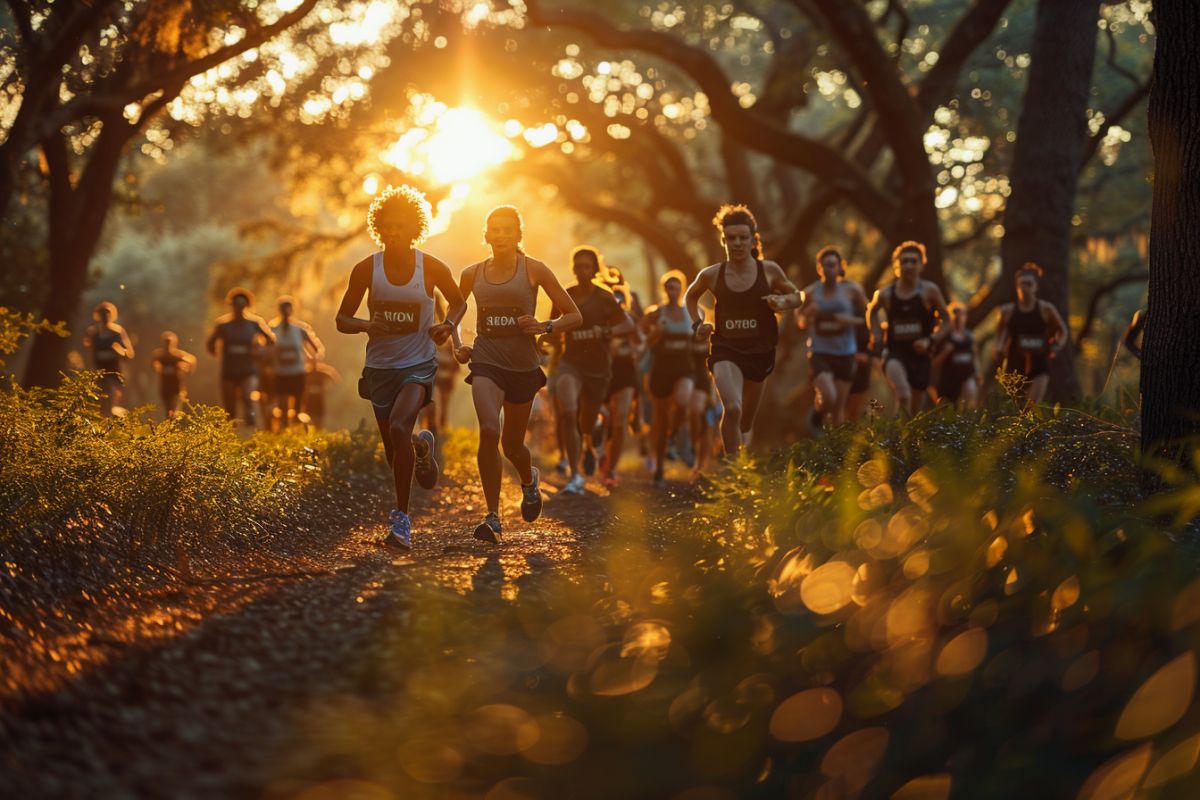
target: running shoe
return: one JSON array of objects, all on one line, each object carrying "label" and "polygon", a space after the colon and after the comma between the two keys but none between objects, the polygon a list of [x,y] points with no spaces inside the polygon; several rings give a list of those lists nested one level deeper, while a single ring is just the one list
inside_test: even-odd
[{"label": "running shoe", "polygon": [[810,411],[808,418],[808,422],[809,432],[812,438],[820,438],[824,432],[823,428],[824,414],[815,408]]},{"label": "running shoe", "polygon": [[567,474],[569,467],[569,463],[567,459],[563,458],[557,463],[555,467],[555,471],[561,474]]},{"label": "running shoe", "polygon": [[540,515],[543,501],[540,491],[540,473],[537,467],[532,467],[532,481],[529,485],[522,484],[522,494],[521,511],[523,519],[527,522],[534,522]]},{"label": "running shoe", "polygon": [[601,456],[598,465],[598,469],[602,475],[610,474],[612,470],[610,469],[608,453],[604,452]]},{"label": "running shoe", "polygon": [[584,494],[585,480],[584,476],[580,474],[576,474],[570,479],[561,491],[562,494],[569,494],[580,495]]},{"label": "running shoe", "polygon": [[387,545],[406,551],[411,550],[411,520],[408,514],[395,508],[389,515],[390,533],[385,541]]},{"label": "running shoe", "polygon": [[690,439],[685,439],[679,453],[680,458],[685,465],[689,468],[694,468],[696,464],[695,452]]},{"label": "running shoe", "polygon": [[661,488],[665,485],[665,481],[663,468],[660,465],[655,471],[653,477],[653,486],[656,488]]},{"label": "running shoe", "polygon": [[438,481],[440,469],[435,457],[435,441],[433,433],[428,430],[422,430],[412,438],[416,458],[414,472],[418,484],[423,488],[428,490],[434,488]]},{"label": "running shoe", "polygon": [[606,472],[602,478],[602,485],[609,490],[615,489],[620,485],[616,475],[610,472]]},{"label": "running shoe", "polygon": [[497,513],[493,512],[489,512],[482,523],[477,526],[474,531],[474,538],[496,545],[499,541],[499,536],[501,532],[501,524]]},{"label": "running shoe", "polygon": [[595,474],[597,461],[593,447],[584,447],[582,460],[582,464],[585,475],[591,476]]}]

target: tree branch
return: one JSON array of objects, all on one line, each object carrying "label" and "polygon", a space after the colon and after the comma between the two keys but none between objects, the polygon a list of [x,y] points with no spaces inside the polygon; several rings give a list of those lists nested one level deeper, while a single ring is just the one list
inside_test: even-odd
[{"label": "tree branch", "polygon": [[1148,280],[1148,273],[1143,270],[1137,270],[1117,277],[1103,284],[1094,291],[1089,301],[1088,309],[1078,333],[1073,339],[1072,343],[1077,354],[1081,351],[1083,342],[1091,335],[1095,320],[1098,316],[1099,307],[1103,299],[1122,287],[1129,284]]},{"label": "tree branch", "polygon": [[82,95],[68,102],[42,122],[39,131],[44,135],[47,130],[56,130],[79,119],[121,109],[173,84],[183,85],[191,78],[221,64],[230,59],[258,46],[303,20],[316,5],[319,0],[305,0],[299,7],[281,17],[273,23],[249,33],[239,41],[175,68],[163,71],[151,78],[106,95]]},{"label": "tree branch", "polygon": [[779,161],[808,171],[828,184],[843,187],[847,195],[872,223],[881,228],[889,226],[897,210],[896,202],[878,190],[864,171],[835,149],[822,142],[792,131],[780,123],[761,114],[742,108],[730,90],[730,81],[713,57],[705,51],[688,45],[671,35],[654,31],[619,29],[598,13],[564,9],[545,10],[539,0],[526,0],[528,20],[533,24],[564,27],[582,31],[604,46],[645,51],[664,59],[686,72],[707,96],[713,117],[726,131],[749,147],[771,156]]},{"label": "tree branch", "polygon": [[938,60],[921,82],[917,94],[917,102],[926,119],[934,111],[938,104],[951,95],[958,81],[961,71],[973,52],[991,35],[1012,0],[976,0],[971,8],[965,12],[943,42],[938,51]]},{"label": "tree branch", "polygon": [[1096,133],[1091,136],[1085,146],[1080,163],[1081,173],[1096,155],[1100,147],[1110,130],[1117,125],[1135,109],[1139,106],[1144,99],[1148,96],[1153,78],[1147,80],[1132,91],[1110,115],[1106,115],[1104,122]]}]

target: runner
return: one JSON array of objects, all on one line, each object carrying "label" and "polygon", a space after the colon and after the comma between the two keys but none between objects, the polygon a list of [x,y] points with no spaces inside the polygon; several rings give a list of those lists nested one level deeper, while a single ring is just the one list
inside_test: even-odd
[{"label": "runner", "polygon": [[178,337],[173,331],[165,331],[161,338],[161,346],[152,353],[152,365],[159,376],[160,390],[160,398],[165,418],[175,417],[182,404],[188,402],[183,379],[185,375],[193,371],[198,363],[194,355],[178,348]]},{"label": "runner", "polygon": [[[924,245],[912,240],[903,242],[893,250],[892,259],[896,280],[882,289],[876,291],[867,310],[867,320],[872,336],[872,357],[884,357],[884,375],[895,397],[898,413],[913,415],[919,412],[930,384],[931,370],[931,356],[936,344],[950,331],[947,323],[934,332],[939,322],[949,322],[949,313],[942,292],[934,283],[921,279],[920,274],[926,258]],[[885,335],[879,317],[880,309],[887,315],[887,329]]]},{"label": "runner", "polygon": [[942,342],[932,360],[933,367],[940,369],[937,387],[940,402],[960,403],[964,408],[975,408],[978,404],[982,380],[977,368],[977,347],[973,333],[966,327],[967,309],[962,303],[956,302],[949,306],[951,326],[949,334]]},{"label": "runner", "polygon": [[564,334],[563,351],[557,365],[554,388],[559,410],[558,420],[568,459],[569,479],[562,494],[584,494],[585,476],[594,474],[597,465],[595,429],[600,408],[606,400],[612,371],[610,345],[611,337],[625,335],[634,329],[633,323],[609,290],[596,282],[597,276],[603,274],[602,256],[596,248],[582,246],[574,249],[571,255],[572,267],[577,283],[567,289],[582,318],[580,326]]},{"label": "runner", "polygon": [[310,358],[306,360],[306,371],[304,405],[304,413],[308,419],[308,423],[316,430],[324,429],[325,425],[326,403],[326,395],[330,386],[340,384],[342,379],[340,373],[328,363]]},{"label": "runner", "polygon": [[[614,337],[610,343],[612,363],[612,375],[607,391],[608,421],[608,433],[605,451],[600,467],[602,483],[608,490],[618,487],[616,475],[627,431],[630,424],[634,398],[638,390],[640,378],[637,365],[637,358],[641,343],[641,334],[635,325],[628,334]],[[613,296],[628,315],[631,293],[624,283],[613,286]]]},{"label": "runner", "polygon": [[134,351],[126,330],[116,322],[118,315],[117,307],[112,302],[102,301],[93,310],[93,323],[88,326],[83,335],[83,347],[90,351],[94,370],[102,371],[98,381],[101,396],[101,414],[106,415],[119,415],[123,413],[124,381],[121,361],[133,359]]},{"label": "runner", "polygon": [[870,329],[864,319],[864,324],[855,326],[856,345],[855,362],[855,374],[848,393],[845,410],[847,420],[851,422],[857,422],[861,419],[867,393],[870,389],[872,373],[872,360],[870,354]]},{"label": "runner", "polygon": [[1027,403],[1031,406],[1044,400],[1049,381],[1049,361],[1061,351],[1069,339],[1069,333],[1058,311],[1052,303],[1038,299],[1037,294],[1043,271],[1039,265],[1029,261],[1016,273],[1017,302],[1000,306],[1000,319],[993,355],[998,360],[1003,357],[1005,370],[1019,373],[1029,381],[1026,390]]},{"label": "runner", "polygon": [[[457,320],[466,306],[448,267],[438,259],[415,248],[427,237],[433,211],[422,193],[406,185],[385,190],[374,198],[368,212],[368,233],[380,249],[354,266],[336,317],[339,332],[368,334],[363,372],[359,385],[359,395],[370,400],[394,479],[396,506],[390,513],[387,544],[406,551],[411,547],[410,493],[413,475],[423,488],[430,489],[436,485],[440,469],[435,459],[435,439],[428,430],[412,435],[420,410],[431,401],[437,366],[436,347],[451,338],[458,344],[457,324],[434,322],[434,292],[440,292],[449,305],[449,319]],[[355,316],[366,294],[369,320]]]},{"label": "runner", "polygon": [[809,359],[815,396],[814,406],[809,417],[810,430],[816,435],[822,430],[825,417],[829,416],[835,426],[845,422],[845,408],[856,373],[857,330],[865,327],[866,297],[859,284],[844,279],[844,261],[840,252],[830,244],[817,252],[816,265],[820,280],[805,288],[801,313],[805,319],[808,332]]},{"label": "runner", "polygon": [[[728,260],[703,269],[686,292],[686,307],[696,333],[712,337],[708,365],[713,376],[723,409],[720,426],[726,457],[736,456],[752,428],[762,394],[763,382],[774,369],[779,332],[776,313],[801,306],[802,295],[775,262],[762,260],[761,245],[754,217],[746,207],[725,205],[719,211],[714,219]],[[698,311],[698,303],[706,291],[715,297],[715,324],[704,322]]]},{"label": "runner", "polygon": [[[578,328],[582,319],[574,301],[543,262],[527,257],[521,246],[523,224],[517,208],[503,205],[492,210],[486,219],[484,235],[493,256],[466,269],[460,279],[463,298],[474,294],[478,306],[477,335],[472,346],[459,346],[455,354],[460,362],[471,364],[466,382],[472,386],[472,397],[479,423],[478,468],[488,510],[484,520],[474,531],[475,538],[497,544],[500,535],[499,498],[501,483],[500,449],[517,470],[522,486],[521,516],[529,523],[539,518],[542,504],[538,474],[524,440],[534,395],[547,383],[540,366],[537,335]],[[541,322],[534,317],[538,288],[542,288],[562,318]],[[457,323],[462,311],[449,317]]]},{"label": "runner", "polygon": [[278,317],[271,322],[271,329],[275,336],[275,343],[272,350],[271,369],[273,377],[273,400],[272,427],[286,427],[295,422],[299,422],[305,391],[307,357],[320,361],[324,355],[324,346],[309,324],[292,318],[296,302],[289,296],[282,296],[277,301]]},{"label": "runner", "polygon": [[654,486],[662,486],[668,442],[678,432],[687,428],[689,411],[694,385],[694,371],[691,352],[693,336],[692,318],[682,304],[686,276],[678,270],[671,270],[659,279],[663,302],[647,310],[642,324],[652,359],[649,374],[649,386],[653,411],[651,428],[654,462]]},{"label": "runner", "polygon": [[247,289],[236,288],[227,293],[226,301],[232,311],[218,319],[206,343],[206,351],[216,357],[218,341],[220,345],[222,405],[232,419],[238,420],[237,408],[239,401],[244,413],[244,421],[252,427],[256,424],[255,407],[259,394],[257,357],[263,343],[272,343],[274,335],[263,319],[247,311],[253,304],[253,295]]}]

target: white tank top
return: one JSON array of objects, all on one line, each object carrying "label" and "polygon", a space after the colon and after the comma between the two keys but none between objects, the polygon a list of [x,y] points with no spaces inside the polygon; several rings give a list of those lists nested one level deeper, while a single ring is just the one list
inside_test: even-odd
[{"label": "white tank top", "polygon": [[303,347],[304,337],[302,328],[294,323],[281,324],[273,326],[272,330],[276,337],[274,348],[274,362],[273,367],[275,375],[292,376],[304,374],[305,370],[304,351]]},{"label": "white tank top", "polygon": [[390,282],[384,271],[384,252],[374,253],[372,278],[368,296],[368,308],[372,318],[381,313],[391,327],[390,333],[369,336],[364,366],[379,369],[404,369],[436,359],[436,346],[426,332],[434,323],[434,300],[426,291],[424,275],[423,252],[414,250],[415,264],[412,277],[404,286],[398,286]]}]

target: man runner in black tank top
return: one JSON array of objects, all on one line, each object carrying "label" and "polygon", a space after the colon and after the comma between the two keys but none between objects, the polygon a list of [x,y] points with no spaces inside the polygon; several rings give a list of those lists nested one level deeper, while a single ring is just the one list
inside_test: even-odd
[{"label": "man runner in black tank top", "polygon": [[[896,281],[876,291],[867,310],[867,323],[871,330],[871,351],[875,358],[884,358],[884,374],[896,400],[898,413],[913,415],[919,412],[930,385],[931,369],[931,355],[935,347],[949,332],[949,313],[943,293],[934,283],[921,279],[920,274],[925,262],[925,249],[923,243],[907,240],[896,247],[891,255]],[[880,309],[887,315],[888,328],[885,336],[879,317]]]},{"label": "man runner in black tank top", "polygon": [[1018,373],[1027,378],[1026,395],[1029,406],[1039,403],[1044,399],[1049,381],[1049,361],[1059,353],[1069,340],[1069,332],[1058,311],[1052,303],[1039,299],[1037,295],[1042,271],[1039,265],[1029,261],[1015,275],[1018,302],[1004,304],[999,308],[1000,318],[993,354],[997,362],[1003,361],[1005,370]]},{"label": "man runner in black tank top", "polygon": [[248,311],[253,303],[253,294],[246,289],[234,288],[227,295],[227,302],[231,309],[230,313],[218,318],[206,343],[206,351],[215,357],[220,342],[222,404],[230,418],[238,419],[237,408],[240,401],[246,422],[253,427],[255,423],[255,407],[259,399],[258,359],[262,346],[274,343],[274,335],[263,319]]},{"label": "man runner in black tank top", "polygon": [[[791,282],[777,263],[761,260],[761,245],[754,216],[744,205],[726,205],[719,210],[713,221],[728,256],[725,262],[707,267],[698,274],[686,294],[686,307],[698,336],[712,336],[708,363],[724,410],[720,426],[726,457],[736,456],[752,428],[762,392],[763,382],[774,369],[775,349],[778,339],[778,323],[775,313],[801,306],[802,294]],[[698,307],[700,299],[707,291],[715,295],[714,322],[703,322]]]},{"label": "man runner in black tank top", "polygon": [[566,289],[583,316],[580,327],[565,333],[562,355],[558,361],[554,387],[557,401],[557,421],[568,458],[569,481],[561,492],[565,494],[584,494],[585,475],[594,474],[597,460],[593,433],[600,409],[607,398],[607,389],[611,374],[610,339],[632,332],[634,326],[611,292],[594,281],[601,272],[602,258],[597,249],[581,245],[571,253],[572,269],[578,283]]}]

